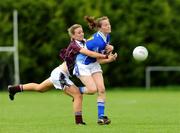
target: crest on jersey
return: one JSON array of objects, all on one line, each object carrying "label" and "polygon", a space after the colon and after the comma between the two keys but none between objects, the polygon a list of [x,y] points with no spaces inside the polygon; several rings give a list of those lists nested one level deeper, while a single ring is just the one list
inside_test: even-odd
[{"label": "crest on jersey", "polygon": [[88,41],[94,39],[94,37],[92,35],[91,37],[86,40]]}]

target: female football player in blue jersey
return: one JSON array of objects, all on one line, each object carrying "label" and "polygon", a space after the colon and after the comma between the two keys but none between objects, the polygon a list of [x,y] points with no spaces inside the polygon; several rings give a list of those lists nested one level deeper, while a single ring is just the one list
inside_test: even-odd
[{"label": "female football player in blue jersey", "polygon": [[107,56],[96,52],[90,51],[85,48],[83,48],[83,44],[81,42],[84,38],[84,33],[81,25],[77,24],[71,26],[68,30],[68,32],[71,38],[71,41],[67,49],[63,49],[60,53],[60,56],[64,61],[61,65],[55,68],[51,73],[50,77],[39,84],[37,83],[30,83],[13,86],[8,86],[9,96],[10,100],[14,100],[14,97],[17,92],[28,91],[35,91],[42,92],[46,91],[50,89],[54,86],[57,89],[64,90],[64,92],[72,97],[73,97],[73,108],[75,115],[75,123],[79,125],[84,125],[85,123],[83,122],[82,115],[82,96],[79,90],[69,78],[69,75],[74,67],[75,62],[75,58],[77,54],[79,52],[95,58],[106,58]]},{"label": "female football player in blue jersey", "polygon": [[86,45],[87,49],[93,51],[104,54],[108,54],[112,56],[113,56],[113,60],[103,59],[100,60],[92,57],[87,56],[89,55],[81,54],[77,55],[76,60],[76,64],[74,69],[74,73],[81,81],[85,86],[86,87],[80,87],[80,89],[81,93],[88,94],[93,94],[97,92],[98,92],[97,102],[98,112],[98,124],[102,125],[107,124],[111,122],[109,118],[104,114],[105,106],[105,98],[106,100],[105,93],[105,87],[101,67],[99,63],[101,63],[101,64],[110,62],[116,59],[117,55],[116,53],[112,55],[113,46],[109,44],[110,42],[110,37],[109,33],[111,32],[111,26],[108,18],[106,17],[102,17],[95,20],[93,17],[85,16],[85,20],[87,21],[90,28],[90,29],[94,29],[98,31],[94,34],[87,40]]}]

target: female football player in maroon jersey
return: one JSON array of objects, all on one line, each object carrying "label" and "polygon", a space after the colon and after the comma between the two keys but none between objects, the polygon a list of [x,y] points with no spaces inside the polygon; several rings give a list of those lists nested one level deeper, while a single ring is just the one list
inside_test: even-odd
[{"label": "female football player in maroon jersey", "polygon": [[[68,30],[68,32],[71,38],[71,41],[68,47],[60,52],[60,56],[64,61],[63,63],[54,69],[51,73],[50,77],[39,84],[40,83],[31,83],[16,85],[15,86],[9,85],[8,88],[9,94],[9,98],[14,101],[14,97],[17,92],[29,91],[33,91],[44,92],[50,89],[54,86],[57,89],[64,90],[64,92],[72,97],[73,97],[73,108],[75,115],[75,123],[79,125],[86,125],[83,121],[82,114],[82,96],[79,90],[75,85],[69,78],[70,75],[74,67],[75,61],[76,56],[79,52],[95,58],[107,58],[107,57],[106,55],[87,50],[83,45],[82,40],[83,42],[84,37],[84,33],[81,25],[77,24],[71,26]],[[108,58],[112,61],[112,57],[109,56]]]}]

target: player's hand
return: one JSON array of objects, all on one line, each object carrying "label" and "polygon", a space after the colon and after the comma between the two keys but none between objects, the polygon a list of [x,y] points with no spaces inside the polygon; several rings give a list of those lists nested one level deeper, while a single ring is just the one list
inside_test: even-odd
[{"label": "player's hand", "polygon": [[115,61],[117,57],[117,53],[114,53],[113,55],[114,59]]},{"label": "player's hand", "polygon": [[110,62],[115,61],[117,57],[117,53],[112,54],[111,52],[108,56],[108,58]]},{"label": "player's hand", "polygon": [[105,49],[107,54],[109,54],[114,50],[114,46],[113,46],[109,44],[107,44]]}]

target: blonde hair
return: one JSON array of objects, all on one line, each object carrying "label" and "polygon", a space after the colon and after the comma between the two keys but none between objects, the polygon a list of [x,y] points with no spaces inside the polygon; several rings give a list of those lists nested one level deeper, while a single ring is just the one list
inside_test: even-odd
[{"label": "blonde hair", "polygon": [[81,28],[83,27],[79,24],[76,24],[72,25],[72,26],[68,28],[68,33],[71,38],[72,36],[73,34],[74,36],[75,30],[76,29],[81,27]]},{"label": "blonde hair", "polygon": [[96,29],[101,28],[102,23],[100,23],[104,20],[109,20],[107,16],[105,16],[95,19],[94,17],[88,16],[84,16],[85,21],[89,22],[88,23],[89,28],[92,30],[95,30],[93,29],[98,30]]}]

